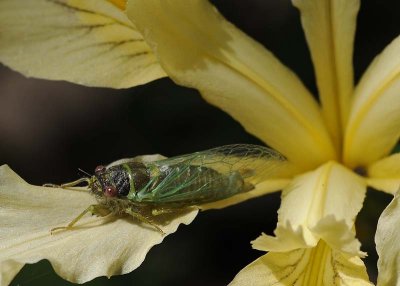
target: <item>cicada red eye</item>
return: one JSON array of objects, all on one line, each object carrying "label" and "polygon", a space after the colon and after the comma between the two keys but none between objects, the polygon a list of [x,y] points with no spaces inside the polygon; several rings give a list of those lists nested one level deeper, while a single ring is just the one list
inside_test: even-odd
[{"label": "cicada red eye", "polygon": [[96,167],[95,170],[95,174],[100,174],[106,171],[106,167],[102,165],[100,165]]},{"label": "cicada red eye", "polygon": [[109,186],[105,187],[104,191],[104,195],[108,197],[114,197],[118,195],[118,193],[117,189],[113,186]]}]

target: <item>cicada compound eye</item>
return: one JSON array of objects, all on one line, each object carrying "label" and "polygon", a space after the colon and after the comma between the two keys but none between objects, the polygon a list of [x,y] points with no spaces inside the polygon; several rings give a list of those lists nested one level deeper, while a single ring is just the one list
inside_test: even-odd
[{"label": "cicada compound eye", "polygon": [[108,197],[114,197],[118,195],[118,193],[117,189],[113,186],[108,186],[104,188],[104,195]]},{"label": "cicada compound eye", "polygon": [[105,172],[106,171],[106,167],[104,165],[100,165],[96,167],[95,170],[95,174],[100,174]]}]

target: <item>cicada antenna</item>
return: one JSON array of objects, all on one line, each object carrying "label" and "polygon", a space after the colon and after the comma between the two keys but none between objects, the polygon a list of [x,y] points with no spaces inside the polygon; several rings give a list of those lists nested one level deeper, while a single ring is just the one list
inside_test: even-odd
[{"label": "cicada antenna", "polygon": [[80,168],[78,168],[78,171],[83,174],[89,177],[89,178],[93,176],[92,175]]}]

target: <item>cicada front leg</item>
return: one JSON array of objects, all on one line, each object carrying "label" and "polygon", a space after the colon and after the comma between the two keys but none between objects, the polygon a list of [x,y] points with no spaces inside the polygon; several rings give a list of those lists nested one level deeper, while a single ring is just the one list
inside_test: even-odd
[{"label": "cicada front leg", "polygon": [[52,235],[55,231],[62,230],[71,230],[76,223],[87,213],[89,212],[90,213],[93,215],[95,215],[103,217],[111,213],[111,211],[103,206],[101,205],[91,205],[86,209],[74,219],[66,226],[62,227],[58,227],[51,229],[51,233]]},{"label": "cicada front leg", "polygon": [[77,180],[59,185],[50,183],[43,184],[44,187],[50,187],[57,188],[70,189],[73,187],[77,186],[82,183],[87,183],[88,186],[90,186],[92,182],[91,179],[85,177]]}]

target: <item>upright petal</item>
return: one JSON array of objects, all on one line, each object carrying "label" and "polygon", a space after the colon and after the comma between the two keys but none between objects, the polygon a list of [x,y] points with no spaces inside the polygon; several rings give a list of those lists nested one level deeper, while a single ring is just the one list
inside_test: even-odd
[{"label": "upright petal", "polygon": [[353,69],[352,62],[354,38],[356,25],[356,18],[360,4],[360,0],[292,0],[294,5],[298,7],[301,13],[301,20],[308,44],[310,49],[315,71],[324,116],[337,146],[340,147],[342,140],[341,136],[348,117],[353,89]]},{"label": "upright petal", "polygon": [[65,80],[85,85],[120,88],[124,88],[146,83],[166,75],[149,47],[144,41],[141,35],[127,18],[124,12],[106,0],[29,0],[1,0],[0,5],[0,61],[12,68],[28,76],[57,80]]},{"label": "upright petal", "polygon": [[373,162],[389,154],[397,142],[400,136],[400,36],[390,43],[381,54],[376,57],[363,76],[355,91],[355,96],[345,136],[344,155],[344,159],[347,164],[352,167],[356,167],[361,166],[366,167]]},{"label": "upright petal", "polygon": [[400,153],[396,153],[388,157],[386,157],[374,163],[368,167],[367,172],[368,177],[367,180],[368,185],[378,190],[387,192],[391,194],[395,194],[399,190],[400,186]]},{"label": "upright petal", "polygon": [[320,242],[315,248],[302,249],[298,249],[287,252],[283,252],[279,253],[271,252],[259,258],[247,266],[239,272],[229,286],[269,286],[267,285],[281,286],[294,285],[294,286],[317,285],[328,285],[337,286],[344,285],[360,286],[373,285],[369,281],[365,266],[360,258],[356,256],[350,257],[345,254],[330,248],[324,242]]},{"label": "upright petal", "polygon": [[[161,243],[164,237],[154,229],[142,225],[129,218],[118,218],[110,216],[99,218],[86,216],[71,230],[59,232],[51,235],[50,230],[56,227],[66,225],[87,207],[97,201],[86,191],[70,190],[33,186],[26,183],[7,166],[3,165],[0,169],[0,285],[8,285],[24,264],[37,262],[43,259],[48,259],[57,273],[65,279],[77,283],[83,283],[99,276],[108,276],[127,273],[138,267],[143,261],[150,248],[157,244]],[[180,223],[189,224],[194,218],[197,211],[186,212],[169,218],[170,222],[162,227],[167,234],[175,232]]]},{"label": "upright petal", "polygon": [[290,251],[297,248],[314,247],[322,239],[332,248],[355,255],[364,255],[360,251],[360,244],[355,237],[353,229],[355,218],[362,206],[366,190],[365,182],[351,171],[334,162],[328,162],[316,170],[294,178],[292,182],[282,193],[282,203],[278,213],[278,225],[275,233],[275,237],[263,235],[252,242],[256,249],[267,251],[275,251],[279,252]]},{"label": "upright petal", "polygon": [[315,166],[335,156],[333,147],[323,122],[318,105],[297,77],[259,44],[247,36],[223,18],[208,1],[200,0],[130,0],[127,6],[127,14],[141,32],[159,58],[161,64],[170,77],[180,84],[198,89],[206,100],[227,112],[244,126],[248,131],[256,136],[300,166],[307,168]]},{"label": "upright petal", "polygon": [[378,279],[378,286],[399,285],[400,281],[400,234],[399,230],[400,220],[400,213],[399,194],[398,192],[392,201],[383,212],[380,217],[378,222],[377,231],[375,236],[375,240],[378,256],[379,254],[378,267],[379,274]]}]

